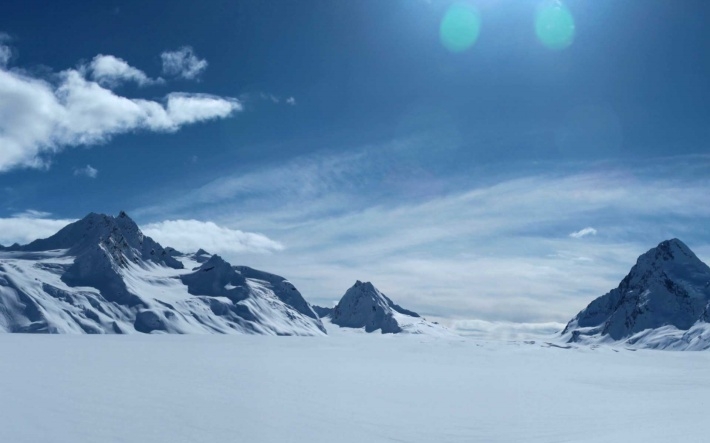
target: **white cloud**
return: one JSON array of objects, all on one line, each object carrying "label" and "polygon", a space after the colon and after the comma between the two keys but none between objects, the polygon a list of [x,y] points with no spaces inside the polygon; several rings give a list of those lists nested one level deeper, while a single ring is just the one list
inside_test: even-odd
[{"label": "white cloud", "polygon": [[597,230],[591,227],[587,227],[575,232],[572,232],[572,233],[568,235],[573,238],[582,238],[586,236],[592,235],[596,235],[597,234]]},{"label": "white cloud", "polygon": [[80,168],[76,168],[74,171],[74,175],[77,176],[83,176],[91,178],[96,178],[98,175],[98,170],[90,165],[86,165],[85,167]]},{"label": "white cloud", "polygon": [[158,110],[152,123],[157,130],[177,130],[181,125],[189,124],[214,118],[223,118],[229,116],[233,111],[242,111],[242,105],[235,99],[226,99],[222,97],[205,94],[170,93],[167,97],[167,105],[164,114],[162,109]]},{"label": "white cloud", "polygon": [[46,218],[53,214],[47,212],[30,209],[26,210],[18,213],[11,214],[13,218]]},{"label": "white cloud", "polygon": [[[212,222],[206,222],[194,220],[168,220],[145,225],[140,228],[144,234],[151,237],[165,246],[170,246],[184,252],[193,252],[201,248],[213,253],[234,257],[244,254],[268,254],[285,249],[282,243],[273,240],[262,234],[233,229],[218,225]],[[29,209],[22,212],[13,214],[10,218],[0,218],[0,244],[5,245],[16,243],[25,244],[37,239],[51,236],[67,225],[76,220],[62,219],[50,219],[51,213]]]},{"label": "white cloud", "polygon": [[43,167],[48,165],[48,158],[68,146],[91,145],[106,142],[116,135],[141,130],[160,132],[173,132],[185,125],[214,119],[225,118],[242,109],[242,105],[237,99],[203,94],[170,93],[160,102],[144,99],[124,97],[85,77],[85,70],[69,69],[58,74],[55,84],[17,70],[10,70],[0,67],[0,172],[19,167]]},{"label": "white cloud", "polygon": [[184,252],[193,252],[201,248],[213,253],[224,255],[232,255],[246,253],[268,253],[283,250],[284,246],[280,243],[258,233],[245,232],[220,226],[212,222],[206,222],[194,220],[169,220],[146,225],[142,227],[144,233],[164,245],[168,245]]},{"label": "white cloud", "polygon": [[163,73],[167,75],[179,77],[190,80],[198,78],[206,69],[208,65],[207,61],[203,59],[199,59],[194,53],[191,47],[186,46],[174,51],[166,51],[161,54],[163,69]]},{"label": "white cloud", "polygon": [[50,214],[35,211],[25,211],[29,213],[19,214],[10,218],[0,218],[0,244],[7,246],[16,243],[25,244],[37,239],[49,237],[74,220],[62,220],[39,218],[32,212],[35,212],[43,216]]},{"label": "white cloud", "polygon": [[111,55],[106,55],[100,54],[94,58],[87,68],[90,71],[92,79],[103,86],[111,87],[115,87],[124,82],[132,81],[141,86],[164,83],[162,78],[152,79],[146,75],[143,71],[131,66],[124,60]]},{"label": "white cloud", "polygon": [[290,97],[286,99],[286,103],[290,105],[295,106],[296,104],[296,99],[294,97]]}]

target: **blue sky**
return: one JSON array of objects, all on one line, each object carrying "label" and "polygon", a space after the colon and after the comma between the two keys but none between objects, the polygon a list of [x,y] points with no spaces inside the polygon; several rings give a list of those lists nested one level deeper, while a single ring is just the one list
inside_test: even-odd
[{"label": "blue sky", "polygon": [[24,242],[48,234],[91,211],[115,214],[124,209],[159,242],[187,250],[202,246],[231,260],[281,274],[292,280],[312,303],[331,304],[357,279],[371,281],[401,304],[433,317],[518,321],[565,321],[597,296],[614,287],[641,253],[668,237],[680,237],[704,259],[710,258],[710,148],[710,35],[706,29],[710,6],[700,1],[614,0],[338,1],[122,1],[78,5],[74,2],[26,0],[1,6],[0,25],[0,243]]}]

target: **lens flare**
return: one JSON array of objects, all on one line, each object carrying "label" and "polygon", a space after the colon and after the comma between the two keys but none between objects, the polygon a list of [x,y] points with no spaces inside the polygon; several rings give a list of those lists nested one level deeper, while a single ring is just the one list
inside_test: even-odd
[{"label": "lens flare", "polygon": [[539,10],[536,17],[535,28],[537,36],[544,45],[551,49],[558,50],[566,48],[571,45],[574,39],[575,31],[575,25],[573,16],[567,7],[559,1],[544,4]]},{"label": "lens flare", "polygon": [[463,3],[457,3],[450,6],[447,10],[442,20],[440,28],[440,38],[444,47],[450,51],[456,53],[462,52],[473,46],[479,36],[481,21],[478,11],[473,6]]}]

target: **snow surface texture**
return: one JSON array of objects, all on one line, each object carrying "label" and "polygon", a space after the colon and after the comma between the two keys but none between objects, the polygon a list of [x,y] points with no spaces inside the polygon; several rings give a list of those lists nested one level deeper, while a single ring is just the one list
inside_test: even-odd
[{"label": "snow surface texture", "polygon": [[367,333],[379,330],[383,333],[394,333],[437,334],[446,333],[445,328],[433,323],[428,322],[420,317],[417,313],[404,309],[394,303],[369,282],[364,283],[358,280],[343,296],[339,302],[333,309],[329,316],[333,325],[350,328],[364,328]]},{"label": "snow surface texture", "polygon": [[700,350],[710,348],[710,268],[705,264],[680,240],[672,239],[663,242],[639,257],[638,261],[617,288],[593,301],[590,305],[569,322],[562,334],[568,341],[588,344],[621,341],[636,347],[682,350]]},{"label": "snow surface texture", "polygon": [[35,241],[27,245],[0,249],[0,332],[87,333],[247,333],[289,335],[323,335],[326,331],[321,321],[293,285],[281,277],[244,267],[234,267],[219,257],[201,250],[192,255],[182,254],[171,248],[164,248],[149,237],[144,236],[136,224],[123,212],[117,218],[93,213],[69,225],[50,238]]},{"label": "snow surface texture", "polygon": [[153,335],[105,336],[0,334],[0,394],[0,442],[107,443],[131,442],[154,443],[233,442],[351,443],[374,442],[442,443],[501,442],[553,443],[707,441],[707,400],[710,396],[710,353],[686,352],[629,351],[614,346],[561,348],[548,345],[437,338],[407,334],[371,334],[340,327],[334,336],[288,338],[238,335]]}]

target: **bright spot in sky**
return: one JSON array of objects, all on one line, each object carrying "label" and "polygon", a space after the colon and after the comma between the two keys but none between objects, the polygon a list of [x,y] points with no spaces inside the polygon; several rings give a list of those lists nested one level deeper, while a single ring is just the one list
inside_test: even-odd
[{"label": "bright spot in sky", "polygon": [[449,51],[457,53],[464,51],[472,46],[476,41],[479,35],[481,20],[478,12],[473,6],[462,3],[456,3],[448,8],[442,20],[440,28],[440,38],[442,43]]},{"label": "bright spot in sky", "polygon": [[541,42],[548,48],[557,50],[566,48],[573,42],[575,31],[575,25],[573,16],[567,7],[559,1],[544,4],[539,10],[536,17],[535,27],[536,33]]}]

